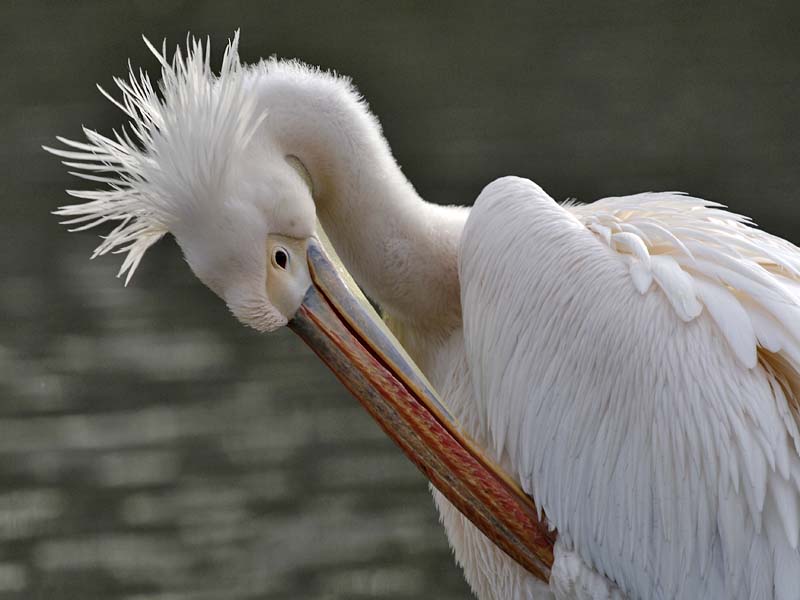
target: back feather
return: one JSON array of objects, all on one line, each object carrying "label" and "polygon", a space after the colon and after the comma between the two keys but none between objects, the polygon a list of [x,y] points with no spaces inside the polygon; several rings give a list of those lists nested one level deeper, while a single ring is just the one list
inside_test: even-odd
[{"label": "back feather", "polygon": [[705,307],[741,363],[748,368],[756,367],[758,348],[785,355],[796,372],[800,369],[800,249],[786,241],[753,228],[747,218],[727,211],[719,204],[680,194],[667,192],[608,198],[586,205],[572,205],[568,210],[610,248],[626,258],[635,288],[643,295],[655,281],[684,322],[696,318]]}]

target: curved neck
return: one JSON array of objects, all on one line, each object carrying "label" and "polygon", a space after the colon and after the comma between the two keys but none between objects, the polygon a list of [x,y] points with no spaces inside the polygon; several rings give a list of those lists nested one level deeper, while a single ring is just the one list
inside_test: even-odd
[{"label": "curved neck", "polygon": [[452,329],[460,319],[460,311],[452,309],[460,305],[457,266],[458,241],[467,215],[467,209],[430,204],[420,198],[395,161],[377,121],[345,81],[294,67],[293,71],[264,73],[257,83],[259,97],[267,111],[265,126],[269,136],[277,142],[279,152],[299,158],[310,175],[318,217],[345,265],[365,292],[393,317],[419,326]]}]

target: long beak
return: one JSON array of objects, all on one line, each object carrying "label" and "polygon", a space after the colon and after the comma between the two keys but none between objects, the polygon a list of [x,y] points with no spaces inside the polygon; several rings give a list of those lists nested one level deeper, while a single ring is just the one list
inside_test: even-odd
[{"label": "long beak", "polygon": [[295,316],[289,325],[329,367],[408,457],[439,490],[494,543],[526,569],[544,581],[548,582],[553,559],[554,531],[549,530],[532,501],[502,469],[486,457],[479,448],[461,433],[454,419],[425,378],[360,293],[345,271],[336,267],[319,242],[311,240],[308,249],[308,263],[313,282]]}]

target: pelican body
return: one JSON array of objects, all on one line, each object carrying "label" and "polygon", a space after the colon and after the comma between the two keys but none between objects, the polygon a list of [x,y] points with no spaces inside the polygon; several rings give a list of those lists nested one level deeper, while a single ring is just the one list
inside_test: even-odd
[{"label": "pelican body", "polygon": [[[130,117],[129,130],[109,138],[86,129],[87,142],[60,139],[67,149],[51,149],[83,178],[106,188],[70,192],[84,201],[57,211],[79,229],[116,222],[96,253],[127,252],[121,271],[129,279],[147,248],[168,232],[174,236],[192,270],[243,323],[265,333],[287,324],[310,345],[432,482],[433,496],[457,562],[478,599],[581,598],[798,598],[800,578],[800,250],[713,203],[676,193],[651,193],[604,199],[588,205],[560,205],[530,180],[507,176],[486,186],[471,208],[431,205],[420,198],[397,165],[377,121],[348,80],[294,62],[271,59],[246,67],[237,58],[238,33],[227,49],[219,75],[211,72],[208,46],[195,41],[168,62],[166,48],[152,49],[162,64],[160,95],[145,74],[117,80],[123,99],[106,95]],[[381,307],[382,321],[370,308],[359,288]]]}]

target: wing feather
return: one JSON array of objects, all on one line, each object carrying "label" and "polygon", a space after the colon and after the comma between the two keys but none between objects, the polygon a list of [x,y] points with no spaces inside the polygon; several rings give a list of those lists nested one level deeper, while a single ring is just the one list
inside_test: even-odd
[{"label": "wing feather", "polygon": [[466,351],[483,432],[499,455],[507,456],[521,482],[558,529],[560,538],[591,568],[607,577],[631,597],[793,598],[798,590],[800,515],[800,249],[753,227],[747,218],[726,211],[721,205],[676,193],[650,193],[604,199],[588,205],[560,206],[531,181],[506,177],[485,188],[470,215],[461,241],[460,270]]}]

